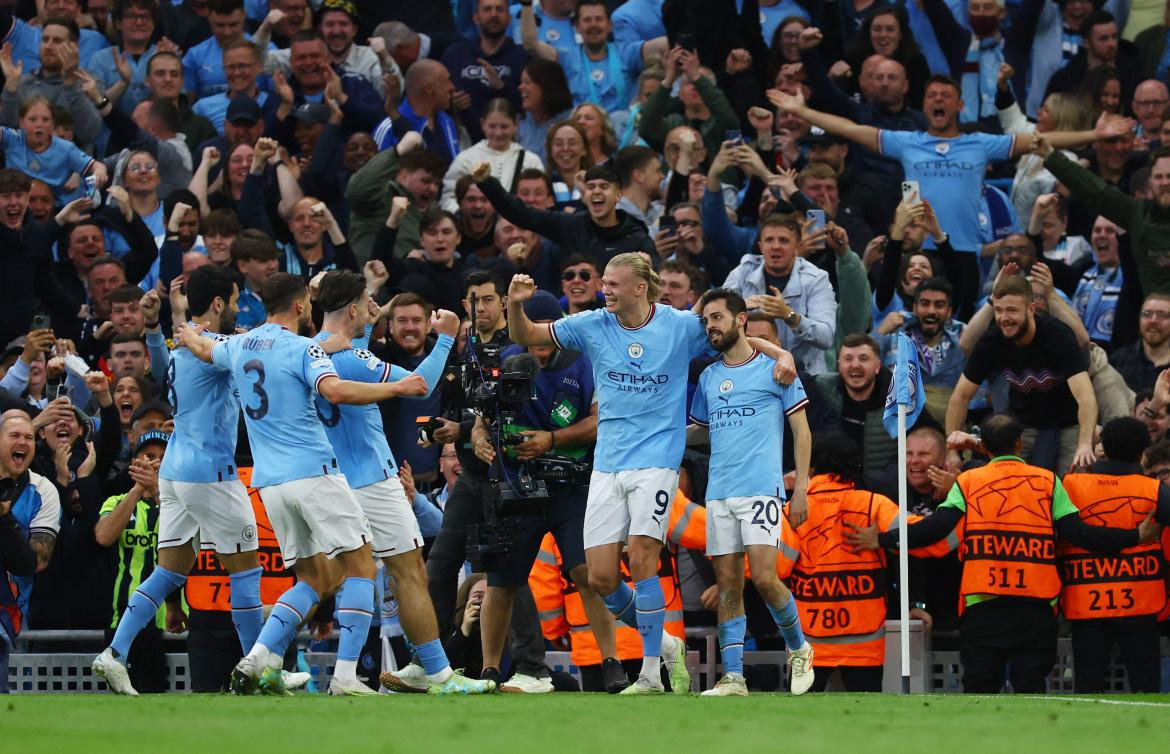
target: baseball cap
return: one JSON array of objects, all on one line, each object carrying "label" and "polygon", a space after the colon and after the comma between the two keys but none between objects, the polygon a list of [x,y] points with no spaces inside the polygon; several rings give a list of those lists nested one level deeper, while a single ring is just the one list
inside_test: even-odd
[{"label": "baseball cap", "polygon": [[144,416],[149,413],[160,413],[168,420],[173,419],[173,411],[171,407],[168,403],[158,400],[146,401],[136,409],[132,414],[130,424],[132,425],[138,421]]},{"label": "baseball cap", "polygon": [[548,291],[538,290],[532,297],[523,303],[523,310],[528,319],[534,322],[555,320],[562,319],[563,313],[560,304],[556,297]]},{"label": "baseball cap", "polygon": [[136,453],[148,444],[154,442],[162,443],[164,447],[168,444],[171,437],[170,433],[160,430],[150,430],[139,436],[135,449]]},{"label": "baseball cap", "polygon": [[243,120],[254,122],[259,121],[262,117],[262,112],[260,106],[254,98],[246,96],[239,96],[232,99],[229,104],[226,111],[225,120],[233,123]]},{"label": "baseball cap", "polygon": [[798,140],[798,145],[807,145],[814,144],[824,146],[828,146],[845,143],[843,139],[816,126],[811,126],[809,131],[805,136]]},{"label": "baseball cap", "polygon": [[313,103],[305,103],[296,108],[293,114],[299,121],[308,124],[324,124],[328,122],[331,115],[331,111],[328,105],[322,102],[317,102]]}]

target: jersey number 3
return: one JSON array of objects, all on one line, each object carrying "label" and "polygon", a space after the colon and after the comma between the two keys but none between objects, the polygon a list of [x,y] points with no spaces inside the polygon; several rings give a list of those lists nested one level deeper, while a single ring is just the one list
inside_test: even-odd
[{"label": "jersey number 3", "polygon": [[265,370],[263,362],[257,358],[244,363],[243,371],[255,374],[256,379],[252,386],[253,391],[258,399],[258,405],[254,408],[245,404],[245,411],[248,417],[254,420],[261,420],[269,411],[269,396],[263,387],[265,380]]}]

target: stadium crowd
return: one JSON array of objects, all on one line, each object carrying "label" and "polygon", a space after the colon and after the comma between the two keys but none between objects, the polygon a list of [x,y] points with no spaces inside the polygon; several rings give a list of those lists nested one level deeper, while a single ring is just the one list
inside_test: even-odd
[{"label": "stadium crowd", "polygon": [[[1060,635],[1072,635],[1077,691],[1100,692],[1116,644],[1133,691],[1165,690],[1159,642],[1167,634],[1170,537],[1159,530],[1170,510],[1170,226],[1170,3],[1141,0],[489,0],[0,0],[0,345],[0,614],[0,672],[21,629],[104,629],[137,691],[166,690],[163,630],[186,631],[195,690],[221,690],[248,649],[246,581],[265,604],[306,619],[318,640],[353,612],[359,586],[376,607],[361,651],[340,651],[339,671],[400,691],[434,690],[456,668],[512,692],[578,688],[544,664],[546,649],[569,649],[586,691],[655,687],[642,613],[658,613],[663,673],[677,686],[684,628],[718,625],[724,665],[744,648],[808,651],[817,691],[837,668],[848,690],[881,690],[885,624],[904,590],[936,646],[962,652],[965,691],[1044,691]],[[643,346],[677,352],[687,399],[667,409],[680,432],[689,408],[692,426],[662,480],[644,482],[661,531],[586,532],[586,484],[552,479],[544,508],[508,519],[512,551],[484,573],[471,573],[466,545],[505,476],[540,458],[596,465],[587,507],[600,497],[598,477],[655,438],[613,430],[600,383],[632,364],[628,393],[641,390]],[[232,337],[276,324],[318,339],[308,358],[341,380],[308,384],[313,428],[287,455],[335,479],[339,465],[357,495],[392,480],[414,517],[364,524],[374,547],[340,553],[340,570],[284,567],[297,559],[259,489],[282,482],[250,452],[265,413],[303,398],[234,353],[274,342]],[[761,470],[721,456],[706,386],[739,335],[780,369],[792,363],[769,429],[782,453],[764,463],[808,514],[782,516],[762,500],[754,515],[775,550],[761,561],[754,540],[714,552],[712,492]],[[909,429],[905,462],[912,553],[909,583],[900,583],[895,546],[898,450],[882,419],[901,336],[915,349],[927,405]],[[536,358],[534,398],[504,430],[494,429],[460,379],[488,346]],[[197,516],[160,527],[160,499],[239,476],[256,522],[234,549]],[[230,358],[236,386],[228,416],[175,426],[186,402],[214,392],[189,375]],[[645,320],[614,320],[647,338],[627,346],[600,318],[629,300],[635,287]],[[662,327],[703,302],[699,345]],[[341,430],[354,422],[376,425],[382,445],[355,446]],[[401,392],[342,390],[370,373]],[[634,403],[621,418],[636,429],[654,421]],[[747,669],[752,689],[780,685]],[[233,461],[211,468],[225,442]]]}]

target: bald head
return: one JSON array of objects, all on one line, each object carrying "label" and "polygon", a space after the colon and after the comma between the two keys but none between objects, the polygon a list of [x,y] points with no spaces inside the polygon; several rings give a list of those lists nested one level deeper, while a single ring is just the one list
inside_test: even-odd
[{"label": "bald head", "polygon": [[875,83],[874,78],[880,64],[889,59],[884,56],[879,54],[873,54],[866,58],[863,62],[858,75],[858,85],[862,95],[866,99],[870,101],[874,101],[875,87]]},{"label": "bald head", "polygon": [[453,88],[448,70],[439,62],[427,58],[416,62],[405,73],[404,89],[407,97],[417,115],[429,115],[448,106]]},{"label": "bald head", "polygon": [[905,67],[897,61],[887,58],[881,58],[877,63],[871,77],[872,84],[874,91],[871,100],[879,106],[894,111],[898,111],[903,107],[908,91],[908,79]]},{"label": "bald head", "polygon": [[1158,80],[1150,79],[1141,83],[1136,87],[1131,105],[1135,117],[1141,125],[1144,133],[1155,139],[1163,121],[1163,114],[1170,101],[1170,92],[1165,84]]}]

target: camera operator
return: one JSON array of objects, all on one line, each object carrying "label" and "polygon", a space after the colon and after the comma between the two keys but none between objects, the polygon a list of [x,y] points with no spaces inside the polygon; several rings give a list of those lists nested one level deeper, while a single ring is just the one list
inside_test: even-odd
[{"label": "camera operator", "polygon": [[[432,443],[455,445],[462,471],[446,502],[442,527],[429,554],[427,565],[430,596],[439,620],[449,622],[453,613],[459,573],[466,559],[466,527],[482,520],[484,489],[489,467],[477,458],[467,445],[473,423],[472,419],[463,420],[464,408],[470,408],[459,374],[474,350],[467,346],[459,356],[452,356],[454,367],[449,366],[440,386],[442,393],[442,414],[436,420],[437,428],[428,431],[425,439]],[[506,285],[487,272],[477,271],[468,275],[464,287],[464,307],[472,318],[473,334],[478,343],[503,349],[510,344],[506,320]]]},{"label": "camera operator", "polygon": [[[590,462],[597,429],[597,405],[594,398],[592,364],[578,351],[532,346],[526,350],[540,364],[531,382],[536,399],[518,403],[515,424],[508,424],[494,434],[482,417],[477,417],[471,436],[476,457],[487,463],[500,462],[501,490],[514,488],[523,463],[539,458],[557,457]],[[552,532],[564,558],[564,569],[578,585],[588,584],[583,542],[583,530],[588,486],[586,476],[579,483],[547,481],[548,496],[536,514],[506,516],[501,519],[511,545],[509,552],[493,559],[487,569],[488,588],[481,615],[485,677],[497,676],[515,593],[527,580],[545,534]],[[597,634],[604,658],[617,658],[612,617],[598,595],[583,585],[580,590],[589,619]],[[550,293],[541,290],[523,305],[527,317],[534,322],[549,322],[562,318],[558,300]],[[536,693],[553,690],[550,678],[532,678],[518,672],[500,689]],[[502,372],[508,372],[509,358],[527,352],[514,344],[501,353]],[[614,683],[626,680],[620,665],[615,665],[620,676]]]}]

